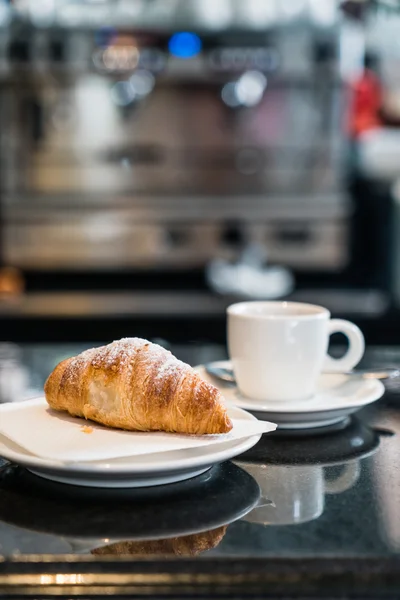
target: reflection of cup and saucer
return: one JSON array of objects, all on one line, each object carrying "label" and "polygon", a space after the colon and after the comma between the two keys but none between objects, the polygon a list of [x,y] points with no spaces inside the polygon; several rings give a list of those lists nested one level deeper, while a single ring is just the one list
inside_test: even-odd
[{"label": "reflection of cup and saucer", "polygon": [[257,507],[243,519],[250,522],[273,525],[281,525],[298,524],[316,519],[323,513],[325,494],[341,493],[352,487],[359,475],[359,463],[349,463],[342,474],[336,480],[327,481],[324,476],[324,470],[322,466],[294,466],[239,464],[258,481],[261,489],[262,499]]},{"label": "reflection of cup and saucer", "polygon": [[[344,375],[355,367],[364,354],[364,339],[362,333],[353,323],[339,319],[331,319],[328,309],[315,305],[291,302],[242,302],[228,307],[228,345],[230,360],[218,364],[234,371],[237,386],[217,381],[207,373],[204,366],[197,367],[198,372],[206,379],[218,387],[227,401],[252,413],[259,419],[271,421],[278,424],[279,429],[297,429],[329,426],[347,419],[349,415],[381,397],[384,392],[384,385],[378,380]],[[348,338],[349,348],[343,357],[336,359],[327,354],[330,334],[341,332]]]},{"label": "reflection of cup and saucer", "polygon": [[[361,468],[360,460],[369,456],[377,450],[380,440],[380,432],[365,425],[354,418],[349,426],[338,432],[320,436],[287,438],[277,435],[265,436],[255,448],[241,456],[237,464],[248,471],[257,481],[261,489],[262,497],[257,507],[245,517],[246,521],[263,524],[276,525],[298,524],[316,519],[323,513],[326,494],[339,494],[351,488],[358,480]],[[326,467],[342,467],[332,480],[329,476]]]},{"label": "reflection of cup and saucer", "polygon": [[[260,487],[246,471],[231,463],[224,463],[197,477],[178,483],[152,488],[116,489],[96,489],[65,485],[43,480],[18,467],[7,467],[2,470],[0,478],[0,521],[29,531],[56,536],[68,543],[74,553],[85,553],[93,551],[99,554],[143,554],[160,553],[193,554],[210,549],[220,543],[229,524],[243,517],[256,506],[260,498]],[[39,538],[36,553],[44,553]],[[7,549],[3,547],[3,553],[7,553]]]}]

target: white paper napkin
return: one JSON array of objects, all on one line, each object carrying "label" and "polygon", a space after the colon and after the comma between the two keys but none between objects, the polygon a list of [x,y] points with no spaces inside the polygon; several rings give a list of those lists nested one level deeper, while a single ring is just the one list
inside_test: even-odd
[{"label": "white paper napkin", "polygon": [[[233,428],[228,434],[200,436],[155,432],[151,433],[141,432],[129,432],[107,428],[85,420],[71,417],[64,413],[50,410],[44,398],[40,398],[20,403],[0,406],[0,433],[32,454],[44,458],[70,462],[104,460],[122,457],[204,446],[257,435],[275,430],[277,425],[267,422],[240,418],[240,412],[234,409]],[[92,433],[84,433],[87,427],[92,429]]]}]

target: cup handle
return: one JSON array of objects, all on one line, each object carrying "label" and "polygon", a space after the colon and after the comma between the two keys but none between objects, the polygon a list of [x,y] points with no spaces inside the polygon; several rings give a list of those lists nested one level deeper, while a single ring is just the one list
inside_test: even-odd
[{"label": "cup handle", "polygon": [[324,367],[324,371],[329,371],[340,372],[351,371],[356,366],[363,356],[365,348],[365,342],[364,337],[360,329],[354,324],[348,321],[340,319],[331,319],[328,324],[328,331],[329,335],[336,333],[342,333],[347,336],[349,342],[349,346],[348,350],[344,356],[338,359],[333,358],[328,355],[325,358]]},{"label": "cup handle", "polygon": [[348,463],[345,467],[343,473],[339,477],[334,480],[330,481],[325,481],[325,494],[334,494],[341,493],[348,490],[356,483],[359,478],[361,472],[359,461]]}]

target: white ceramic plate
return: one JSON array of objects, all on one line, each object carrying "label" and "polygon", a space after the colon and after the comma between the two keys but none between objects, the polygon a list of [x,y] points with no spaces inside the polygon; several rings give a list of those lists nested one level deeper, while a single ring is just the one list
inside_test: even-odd
[{"label": "white ceramic plate", "polygon": [[[248,438],[210,445],[200,448],[194,448],[115,459],[107,461],[99,461],[72,463],[68,463],[39,458],[31,454],[4,436],[0,435],[0,456],[14,463],[22,466],[38,476],[58,482],[82,486],[116,488],[139,487],[161,485],[185,480],[205,472],[214,465],[236,457],[255,445],[262,435],[254,435]],[[255,417],[241,409],[231,406],[228,411],[230,417],[254,421]]]},{"label": "white ceramic plate", "polygon": [[[267,420],[278,424],[278,429],[302,429],[328,426],[340,422],[363,407],[377,400],[384,394],[385,388],[381,381],[373,379],[368,379],[340,374],[322,374],[318,380],[316,394],[308,400],[292,402],[277,402],[253,400],[242,395],[236,387],[230,384],[219,383],[216,379],[208,375],[203,365],[199,365],[196,370],[201,376],[219,389],[230,406],[235,406],[249,411],[260,420]],[[232,369],[230,361],[220,361],[214,363],[215,366]]]}]

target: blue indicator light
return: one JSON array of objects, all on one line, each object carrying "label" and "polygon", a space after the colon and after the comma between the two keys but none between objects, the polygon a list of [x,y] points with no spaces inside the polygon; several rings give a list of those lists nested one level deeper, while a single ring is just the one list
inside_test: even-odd
[{"label": "blue indicator light", "polygon": [[171,54],[179,58],[187,59],[196,56],[201,50],[202,45],[201,40],[198,35],[188,32],[179,32],[172,35],[168,43],[168,47]]},{"label": "blue indicator light", "polygon": [[111,27],[101,27],[95,34],[95,42],[97,46],[102,47],[107,47],[117,35],[117,31]]}]

